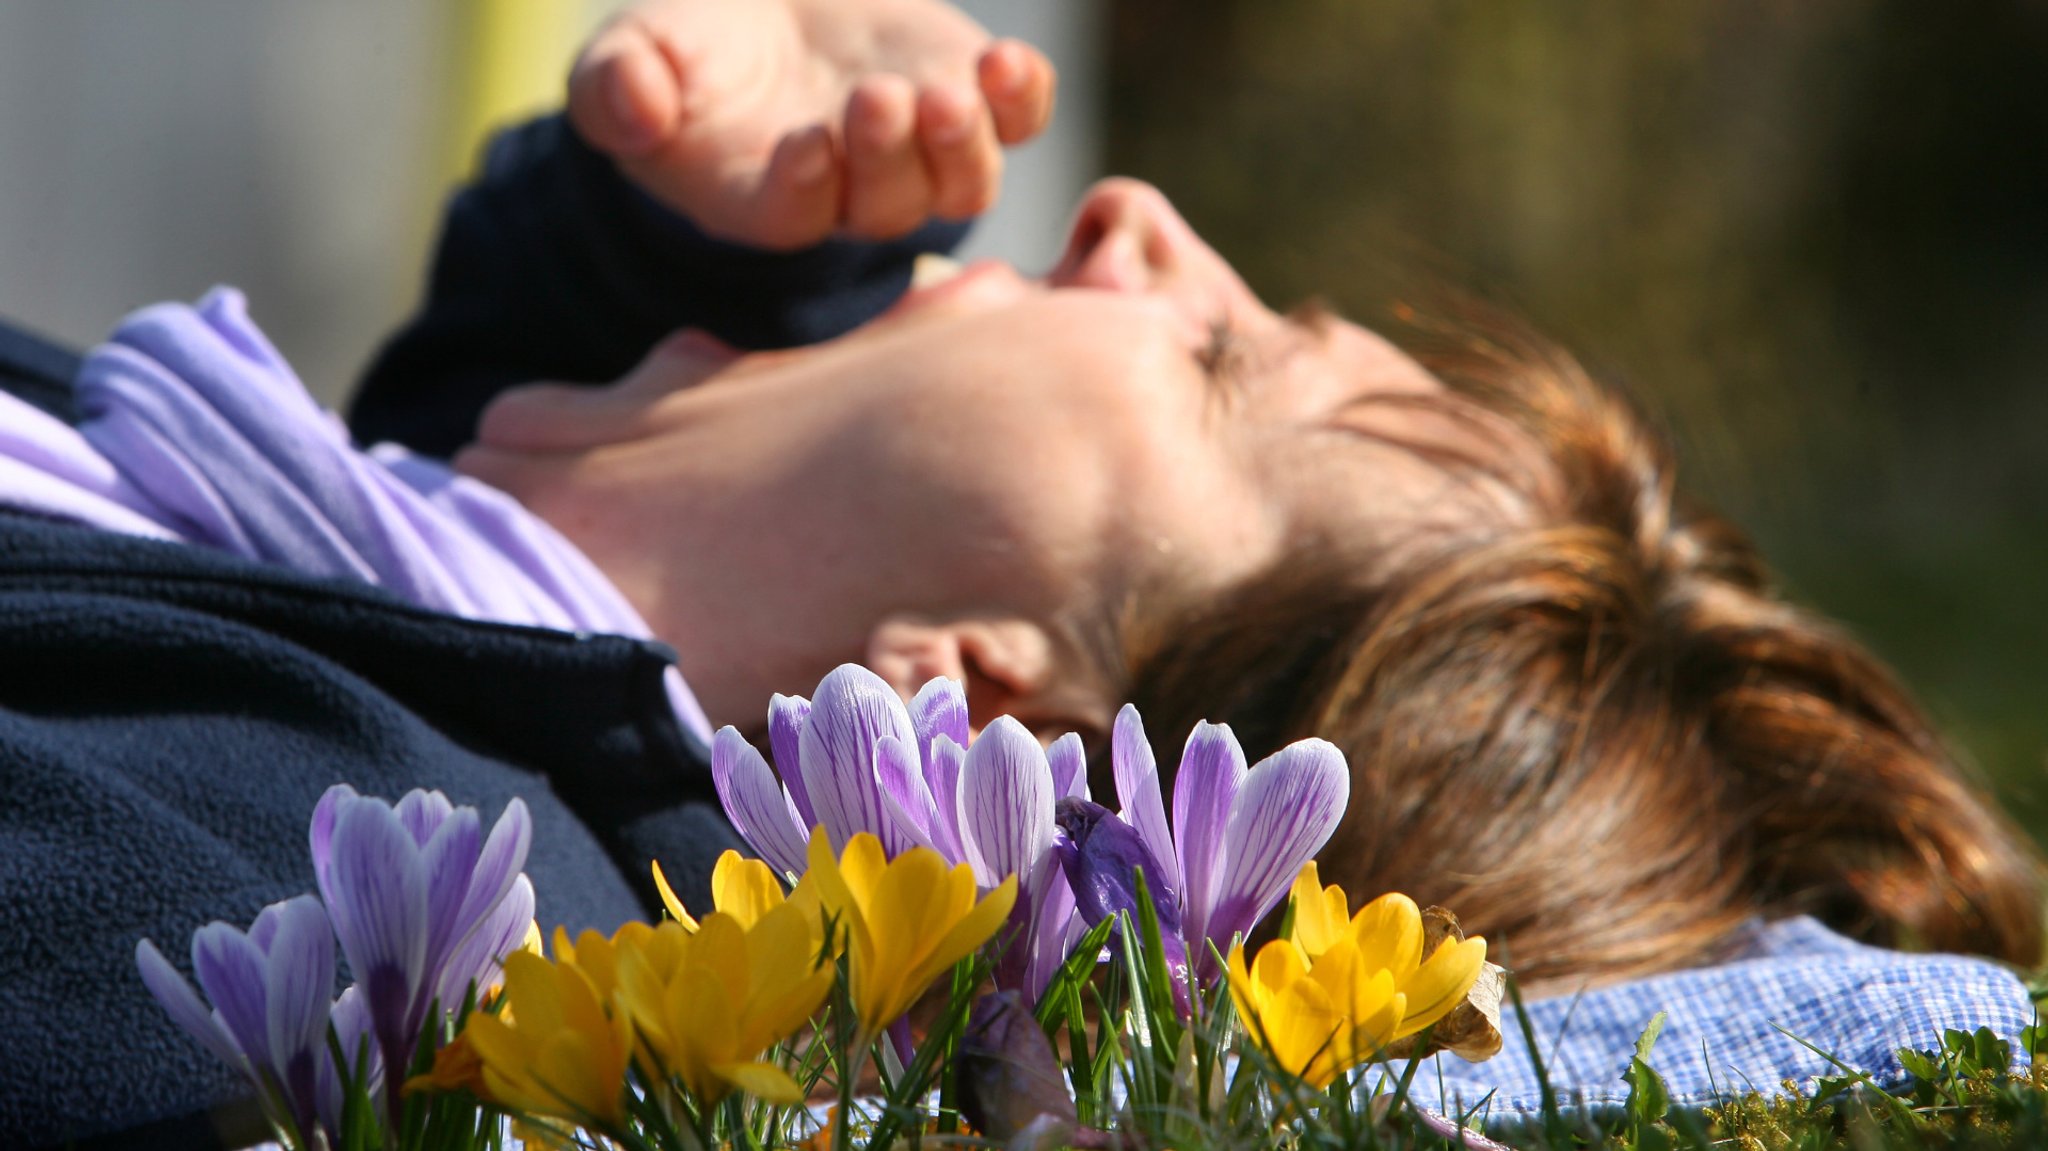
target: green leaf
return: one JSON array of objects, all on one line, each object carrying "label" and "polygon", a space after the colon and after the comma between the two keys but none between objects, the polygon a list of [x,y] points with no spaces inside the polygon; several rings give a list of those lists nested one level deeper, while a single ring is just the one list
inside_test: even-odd
[{"label": "green leaf", "polygon": [[1659,1074],[1642,1057],[1633,1057],[1623,1078],[1631,1088],[1624,1107],[1633,1124],[1640,1128],[1661,1121],[1670,1107],[1670,1096],[1667,1086]]},{"label": "green leaf", "polygon": [[1944,1077],[1935,1053],[1907,1048],[1902,1048],[1896,1053],[1904,1069],[1917,1078],[1931,1086],[1939,1084]]},{"label": "green leaf", "polygon": [[1049,1039],[1055,1038],[1063,1016],[1066,993],[1089,983],[1098,964],[1100,955],[1117,921],[1112,917],[1099,922],[1081,937],[1065,962],[1056,970],[1037,1006],[1036,1015],[1041,1025],[1045,1027]]},{"label": "green leaf", "polygon": [[1667,1012],[1659,1011],[1654,1015],[1636,1041],[1634,1050],[1635,1058],[1647,1062],[1654,1046],[1667,1020]]},{"label": "green leaf", "polygon": [[1157,1039],[1169,1062],[1168,1075],[1173,1052],[1178,1049],[1181,1030],[1177,1003],[1172,986],[1174,976],[1167,965],[1161,929],[1142,867],[1134,867],[1134,875],[1139,949],[1142,965],[1138,972],[1140,993],[1147,998]]},{"label": "green leaf", "polygon": [[1998,1038],[1989,1027],[1981,1027],[1973,1033],[1973,1072],[2006,1072],[2011,1066],[2011,1045]]}]

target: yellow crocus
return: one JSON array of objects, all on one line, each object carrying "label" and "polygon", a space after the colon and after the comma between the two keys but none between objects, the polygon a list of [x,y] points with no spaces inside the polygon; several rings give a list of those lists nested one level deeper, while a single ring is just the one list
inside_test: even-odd
[{"label": "yellow crocus", "polygon": [[1242,942],[1233,946],[1227,965],[1233,1001],[1254,1037],[1282,1067],[1320,1089],[1346,1070],[1377,1056],[1391,1044],[1435,1024],[1466,998],[1485,963],[1485,941],[1477,937],[1459,941],[1446,939],[1426,958],[1422,953],[1425,932],[1420,909],[1405,895],[1390,893],[1368,903],[1353,916],[1340,886],[1320,887],[1315,863],[1304,866],[1293,887],[1293,925],[1288,937],[1266,944],[1248,966]]},{"label": "yellow crocus", "polygon": [[607,1014],[602,997],[590,978],[574,962],[552,962],[524,950],[510,954],[504,964],[506,1010],[498,1016],[478,1011],[469,1017],[463,1032],[482,1066],[482,1081],[493,1101],[529,1114],[557,1116],[612,1132],[621,1127],[625,1075],[633,1044],[631,1026],[623,1013]]},{"label": "yellow crocus", "polygon": [[[727,850],[716,861],[711,880],[714,907],[718,911],[737,917],[743,927],[751,927],[766,913],[789,899],[803,901],[811,898],[808,884],[800,883],[797,889],[785,897],[782,881],[764,861],[744,857],[736,851]],[[667,880],[656,860],[651,866],[656,887],[669,915],[691,933],[699,929],[698,920],[690,914]]]},{"label": "yellow crocus", "polygon": [[886,861],[880,841],[868,832],[851,837],[841,859],[834,860],[828,838],[821,828],[811,835],[805,884],[814,884],[825,913],[842,925],[849,964],[851,995],[862,1033],[871,1037],[903,1015],[937,978],[991,938],[1009,917],[1016,898],[1017,880],[1013,875],[979,901],[972,868],[964,863],[949,868],[941,854],[919,846]]},{"label": "yellow crocus", "polygon": [[804,1092],[783,1069],[760,1059],[762,1053],[803,1027],[821,1006],[834,980],[833,966],[821,958],[821,920],[814,904],[781,900],[778,887],[776,902],[750,924],[723,910],[705,916],[694,933],[670,921],[618,949],[618,1003],[630,1015],[654,1062],[705,1106],[714,1104],[735,1088],[778,1104],[800,1103]]}]

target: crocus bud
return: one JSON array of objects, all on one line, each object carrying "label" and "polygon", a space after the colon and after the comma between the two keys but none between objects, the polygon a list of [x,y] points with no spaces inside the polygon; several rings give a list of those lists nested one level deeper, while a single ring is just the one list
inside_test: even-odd
[{"label": "crocus bud", "polygon": [[1043,1134],[1052,1145],[1062,1145],[1078,1123],[1077,1111],[1047,1037],[1017,991],[1005,991],[984,996],[975,1003],[959,1051],[960,1112],[985,1137],[1007,1145],[1021,1133]]},{"label": "crocus bud", "polygon": [[1136,876],[1141,868],[1159,926],[1162,946],[1177,1000],[1185,1012],[1189,964],[1180,922],[1179,901],[1165,882],[1165,868],[1156,860],[1136,831],[1104,807],[1086,800],[1069,797],[1055,803],[1055,822],[1061,832],[1054,845],[1075,897],[1077,910],[1091,926],[1122,911],[1137,915]]}]

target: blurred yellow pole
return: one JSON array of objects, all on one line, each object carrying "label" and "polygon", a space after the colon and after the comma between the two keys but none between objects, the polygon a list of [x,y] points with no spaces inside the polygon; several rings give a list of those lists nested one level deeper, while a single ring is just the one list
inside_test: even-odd
[{"label": "blurred yellow pole", "polygon": [[446,118],[447,134],[436,176],[443,187],[469,173],[480,157],[482,146],[494,130],[561,105],[569,66],[579,45],[614,4],[603,0],[455,0],[450,32],[458,82],[451,94]]}]

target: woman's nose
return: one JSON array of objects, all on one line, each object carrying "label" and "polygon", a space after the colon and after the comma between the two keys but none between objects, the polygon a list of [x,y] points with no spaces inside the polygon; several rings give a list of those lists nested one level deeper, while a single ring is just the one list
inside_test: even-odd
[{"label": "woman's nose", "polygon": [[1065,254],[1047,279],[1053,287],[1083,287],[1125,292],[1162,292],[1205,309],[1234,308],[1251,300],[1250,293],[1225,262],[1199,238],[1158,189],[1135,179],[1111,178],[1093,185],[1081,202]]}]

